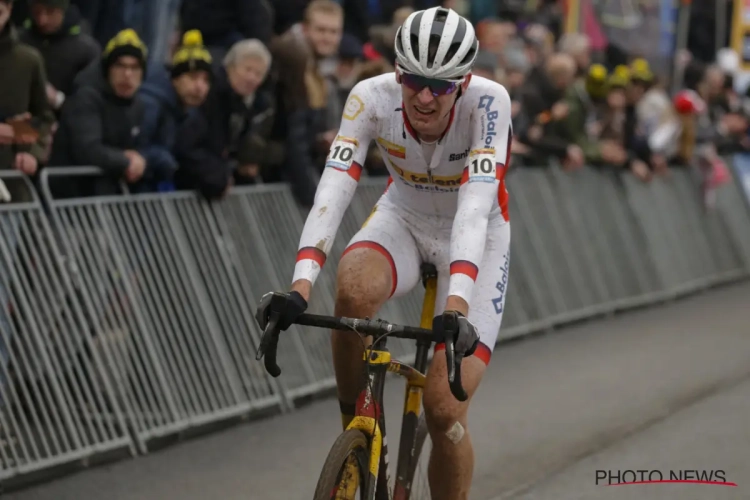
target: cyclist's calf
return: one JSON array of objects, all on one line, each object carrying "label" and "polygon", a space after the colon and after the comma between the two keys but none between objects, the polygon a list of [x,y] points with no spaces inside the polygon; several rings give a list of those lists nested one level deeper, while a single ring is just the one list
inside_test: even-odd
[{"label": "cyclist's calf", "polygon": [[435,353],[428,371],[423,403],[428,428],[433,447],[430,459],[428,474],[433,500],[466,500],[469,494],[474,464],[473,448],[467,425],[467,415],[469,404],[478,387],[486,368],[485,362],[475,356],[464,358],[462,365],[462,385],[470,397],[464,402],[459,402],[451,393],[447,379],[447,371],[444,350]]},{"label": "cyclist's calf", "polygon": [[[358,248],[346,253],[342,258],[338,267],[335,315],[356,318],[373,317],[388,299],[392,290],[391,265],[387,258],[378,252],[368,248]],[[363,345],[359,337],[348,332],[333,331],[332,338],[333,359],[339,399],[342,404],[342,413],[354,413],[352,409],[345,411],[345,407],[353,407],[359,393],[364,386],[364,376]]]}]

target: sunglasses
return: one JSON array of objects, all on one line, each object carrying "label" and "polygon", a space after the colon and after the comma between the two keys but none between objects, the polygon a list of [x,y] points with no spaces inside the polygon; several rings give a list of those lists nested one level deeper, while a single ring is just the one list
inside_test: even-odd
[{"label": "sunglasses", "polygon": [[457,90],[463,80],[447,80],[430,78],[403,72],[401,74],[401,81],[406,87],[415,92],[420,92],[427,86],[434,97],[452,94]]}]

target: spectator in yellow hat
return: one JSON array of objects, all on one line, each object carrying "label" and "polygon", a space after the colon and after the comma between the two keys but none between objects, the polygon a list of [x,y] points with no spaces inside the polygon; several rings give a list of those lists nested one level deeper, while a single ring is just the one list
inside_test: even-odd
[{"label": "spectator in yellow hat", "polygon": [[593,64],[589,69],[585,78],[577,82],[569,89],[565,100],[568,110],[566,117],[557,124],[556,133],[570,144],[576,144],[583,150],[585,159],[587,164],[623,164],[627,159],[627,154],[622,145],[614,141],[600,141],[606,109],[606,100],[608,91],[609,75],[605,67],[599,64]]},{"label": "spectator in yellow hat", "polygon": [[141,151],[149,166],[149,175],[146,179],[151,181],[155,190],[164,191],[173,189],[171,181],[179,166],[175,154],[179,130],[189,113],[204,103],[210,89],[212,77],[212,57],[204,45],[201,33],[197,30],[192,30],[185,33],[167,71],[155,71],[138,91],[145,107],[141,128],[143,145]]},{"label": "spectator in yellow hat", "polygon": [[618,65],[614,69],[607,82],[607,109],[601,136],[602,141],[611,141],[624,149],[627,156],[625,161],[613,162],[614,166],[629,168],[636,177],[643,181],[648,181],[651,177],[651,171],[648,163],[650,155],[647,143],[638,139],[636,132],[636,124],[634,108],[628,100],[631,85],[632,85],[630,69],[624,65]]},{"label": "spectator in yellow hat", "polygon": [[[134,30],[127,29],[118,33],[106,46],[99,61],[95,61],[76,77],[77,90],[64,104],[52,151],[51,164],[61,166],[98,166],[110,177],[110,182],[95,186],[93,194],[108,194],[117,191],[118,181],[122,180],[134,185],[142,179],[147,167],[146,159],[137,151],[140,144],[140,130],[144,108],[137,95],[144,76],[148,50]],[[77,186],[70,184],[74,191],[71,196],[86,195],[77,191]]]}]

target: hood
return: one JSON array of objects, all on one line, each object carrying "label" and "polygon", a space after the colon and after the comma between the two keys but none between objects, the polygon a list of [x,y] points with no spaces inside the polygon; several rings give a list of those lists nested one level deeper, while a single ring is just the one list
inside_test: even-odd
[{"label": "hood", "polygon": [[24,23],[24,28],[35,38],[43,40],[53,40],[63,38],[67,36],[76,36],[84,32],[82,16],[76,5],[70,5],[65,13],[65,17],[62,24],[58,30],[51,34],[44,34],[39,31],[31,18],[27,19]]},{"label": "hood", "polygon": [[182,105],[172,83],[171,78],[167,69],[163,67],[159,68],[154,67],[149,70],[149,75],[146,81],[143,83],[138,92],[139,94],[146,95],[156,100],[166,106],[173,112],[182,112]]}]

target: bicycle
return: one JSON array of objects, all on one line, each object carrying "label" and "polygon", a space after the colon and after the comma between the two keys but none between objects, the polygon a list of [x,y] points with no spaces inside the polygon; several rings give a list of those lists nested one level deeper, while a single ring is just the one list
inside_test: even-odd
[{"label": "bicycle", "polygon": [[[437,270],[433,264],[423,264],[421,270],[425,290],[419,327],[395,325],[383,320],[358,319],[309,314],[303,314],[294,322],[299,325],[340,330],[347,330],[360,334],[372,335],[375,339],[371,346],[365,349],[364,356],[367,372],[367,382],[358,399],[354,418],[332,446],[322,469],[315,491],[314,500],[356,500],[356,491],[360,488],[359,500],[412,500],[412,486],[420,455],[428,433],[424,415],[421,411],[422,397],[425,384],[429,350],[433,342],[445,342],[449,384],[452,394],[460,401],[465,401],[468,397],[461,384],[461,364],[464,354],[455,352],[453,339],[437,338],[431,329],[437,291]],[[386,372],[394,373],[406,379],[406,390],[395,480],[392,497],[389,493],[388,461],[383,403],[383,393]],[[267,372],[275,378],[282,372],[276,363],[276,356],[279,332],[276,327],[279,317],[272,299],[269,322],[261,337],[256,359],[263,359]],[[414,367],[393,359],[385,344],[388,337],[416,340],[417,348]]]}]

